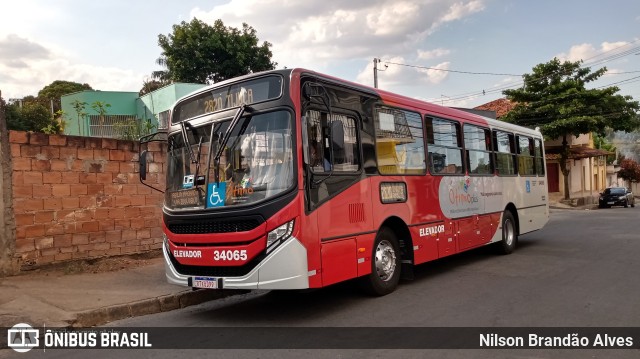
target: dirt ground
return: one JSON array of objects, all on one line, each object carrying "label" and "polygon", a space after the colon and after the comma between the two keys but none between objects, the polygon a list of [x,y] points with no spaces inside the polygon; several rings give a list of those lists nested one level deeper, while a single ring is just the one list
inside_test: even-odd
[{"label": "dirt ground", "polygon": [[161,259],[162,255],[161,250],[156,250],[145,253],[92,259],[79,260],[36,268],[32,270],[24,270],[18,275],[32,275],[36,274],[49,275],[68,275],[84,273],[98,273],[116,271],[120,270],[140,267],[154,263]]}]

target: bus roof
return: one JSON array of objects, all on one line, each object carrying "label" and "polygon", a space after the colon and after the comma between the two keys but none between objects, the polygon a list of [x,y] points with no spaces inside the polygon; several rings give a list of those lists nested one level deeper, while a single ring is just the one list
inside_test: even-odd
[{"label": "bus roof", "polygon": [[389,105],[413,109],[420,112],[451,119],[460,120],[467,122],[475,123],[479,125],[487,125],[494,129],[503,129],[507,131],[539,137],[543,137],[540,131],[483,116],[474,113],[439,105],[402,95],[364,85],[314,71],[302,68],[294,68],[290,69],[284,69],[272,70],[249,74],[219,82],[197,90],[192,93],[181,98],[178,102],[184,99],[209,90],[247,79],[268,74],[279,74],[287,78],[292,78],[294,74],[314,76],[336,84],[345,85],[356,90],[361,91],[380,98],[385,103]]}]

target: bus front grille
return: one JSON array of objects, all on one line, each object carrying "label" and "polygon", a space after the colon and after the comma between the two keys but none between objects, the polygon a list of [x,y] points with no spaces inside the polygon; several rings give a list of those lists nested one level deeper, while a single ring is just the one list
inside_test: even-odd
[{"label": "bus front grille", "polygon": [[168,223],[167,227],[172,233],[179,234],[197,234],[220,233],[243,232],[252,230],[258,227],[261,223],[260,221],[254,218],[247,219],[218,221],[207,220],[195,221],[187,221],[172,223]]}]

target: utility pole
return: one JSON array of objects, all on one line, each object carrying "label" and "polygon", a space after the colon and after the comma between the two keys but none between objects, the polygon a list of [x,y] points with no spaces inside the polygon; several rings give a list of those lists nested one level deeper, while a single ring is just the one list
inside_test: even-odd
[{"label": "utility pole", "polygon": [[[382,61],[378,58],[374,58],[373,61],[374,82],[374,88],[378,88],[378,71],[384,71],[384,70],[379,70],[377,66]],[[387,67],[389,66],[387,65],[385,65],[385,71]]]},{"label": "utility pole", "polygon": [[374,88],[378,88],[378,73],[377,75],[378,70],[377,68],[378,60],[379,59],[375,58],[373,60],[373,65],[374,83]]}]

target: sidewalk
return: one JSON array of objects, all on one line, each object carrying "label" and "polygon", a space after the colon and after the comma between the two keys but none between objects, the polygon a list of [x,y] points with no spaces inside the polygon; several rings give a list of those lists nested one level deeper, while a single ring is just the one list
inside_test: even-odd
[{"label": "sidewalk", "polygon": [[89,327],[121,319],[177,309],[228,296],[246,292],[233,290],[215,291],[203,290],[193,291],[189,288],[167,284],[165,277],[163,258],[151,258],[145,266],[106,272],[94,273],[66,274],[62,271],[50,271],[39,273],[30,273],[0,279],[0,326],[9,327],[21,322],[35,326],[68,327]]}]

